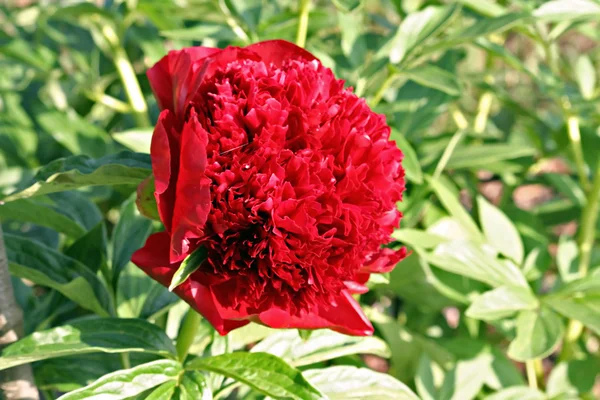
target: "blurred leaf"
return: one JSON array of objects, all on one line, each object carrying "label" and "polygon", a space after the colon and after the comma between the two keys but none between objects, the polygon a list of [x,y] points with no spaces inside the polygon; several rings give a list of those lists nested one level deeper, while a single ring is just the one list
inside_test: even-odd
[{"label": "blurred leaf", "polygon": [[566,362],[561,362],[554,366],[547,381],[547,392],[548,396],[553,398],[561,396],[571,396],[576,397],[585,393],[592,392],[596,379],[600,373],[600,361],[596,358],[586,358],[588,359],[574,360]]},{"label": "blurred leaf", "polygon": [[415,183],[420,184],[423,182],[423,174],[416,152],[412,146],[400,132],[393,128],[390,136],[390,140],[394,140],[403,153],[404,157],[402,161],[402,165],[405,171],[407,178]]},{"label": "blurred leaf", "polygon": [[93,272],[97,272],[107,261],[107,234],[104,222],[100,222],[93,228],[81,237],[65,250],[64,254],[79,261]]},{"label": "blurred leaf", "polygon": [[[584,99],[590,100],[594,97],[596,85],[596,70],[589,57],[585,55],[581,55],[577,60],[575,67],[575,76],[581,93]],[[598,5],[598,16],[600,19],[600,4]]]},{"label": "blurred leaf", "polygon": [[78,261],[41,244],[37,242],[8,234],[4,236],[9,264],[9,271],[14,275],[31,281],[37,284],[50,287],[58,291],[84,308],[103,316],[108,316],[110,308],[110,297],[104,285],[94,273]]},{"label": "blurred leaf", "polygon": [[529,288],[509,286],[502,286],[487,292],[477,297],[466,311],[465,315],[471,318],[479,319],[487,321],[508,317],[521,310],[532,310],[536,309],[538,305],[538,301]]},{"label": "blurred leaf", "polygon": [[106,156],[96,160],[86,156],[74,156],[53,161],[38,171],[35,178],[36,182],[26,189],[8,196],[3,201],[11,201],[23,198],[38,196],[49,193],[64,191],[86,186],[101,185],[114,185],[129,184],[134,185],[138,184],[151,173],[151,163],[148,155],[128,152],[123,152]]},{"label": "blurred leaf", "polygon": [[175,358],[175,349],[171,341],[159,327],[142,320],[134,319],[100,318],[89,318],[30,335],[3,349],[0,359],[0,370],[23,364],[45,359],[65,356],[100,352],[109,353],[136,352],[147,352],[169,358]]},{"label": "blurred leaf", "polygon": [[140,365],[130,369],[116,371],[110,374],[104,376],[88,386],[71,392],[60,397],[61,400],[74,400],[94,398],[108,398],[116,400],[128,398],[139,394],[149,389],[157,386],[169,381],[178,381],[182,368],[178,362],[170,360],[160,360]]},{"label": "blurred leaf", "polygon": [[484,400],[548,400],[548,398],[540,391],[536,389],[525,386],[517,386],[504,389],[494,394],[485,397]]},{"label": "blurred leaf", "polygon": [[49,72],[55,62],[56,56],[50,49],[41,45],[33,47],[27,41],[20,39],[13,39],[0,47],[0,54],[23,63],[45,73]]},{"label": "blurred leaf", "polygon": [[521,311],[518,316],[516,322],[516,337],[510,344],[508,350],[508,354],[512,359],[523,362],[528,360],[545,358],[555,350],[562,338],[564,331],[564,327],[561,318],[553,311],[543,306],[539,311]]},{"label": "blurred leaf", "polygon": [[600,15],[600,4],[599,4],[592,0],[553,0],[544,3],[532,13],[538,19],[544,21],[564,21],[568,19],[597,19]]},{"label": "blurred leaf", "polygon": [[150,152],[150,146],[153,133],[151,129],[134,129],[131,130],[115,133],[112,134],[112,138],[126,147],[135,152],[149,154]]},{"label": "blurred leaf", "polygon": [[279,398],[288,398],[297,400],[324,399],[323,395],[316,389],[302,376],[301,372],[290,366],[279,358],[267,353],[251,353],[238,352],[214,357],[195,359],[185,365],[186,370],[198,369],[217,373],[239,381],[268,396]]},{"label": "blurred leaf", "polygon": [[556,257],[556,262],[561,279],[565,282],[570,282],[581,277],[581,274],[579,270],[579,253],[577,245],[575,241],[564,236],[560,236],[558,246]]},{"label": "blurred leaf", "polygon": [[357,12],[349,13],[338,12],[338,21],[341,33],[341,47],[344,54],[353,66],[358,67],[364,64],[365,56],[367,52],[367,44],[363,35],[362,28],[364,26],[363,15]]},{"label": "blurred leaf", "polygon": [[597,334],[600,334],[600,273],[596,273],[581,279],[576,280],[569,283],[557,291],[550,294],[543,298],[543,302],[547,304],[562,315],[568,318],[578,320]]},{"label": "blurred leaf", "polygon": [[585,205],[586,201],[585,198],[585,194],[576,181],[568,175],[555,173],[545,173],[543,176],[548,182],[562,194],[569,198],[571,201],[581,207]]},{"label": "blurred leaf", "polygon": [[462,90],[459,82],[457,76],[449,72],[431,64],[425,64],[412,69],[400,72],[406,77],[426,87],[429,87],[443,92],[451,96],[459,96]]},{"label": "blurred leaf", "polygon": [[341,11],[345,12],[349,12],[354,10],[355,9],[361,4],[361,0],[333,0],[334,5]]},{"label": "blurred leaf", "polygon": [[506,13],[506,8],[499,4],[494,0],[458,0],[458,3],[464,4],[468,8],[472,9],[474,11],[479,14],[490,17],[497,17],[501,15]]},{"label": "blurred leaf", "polygon": [[250,352],[267,352],[284,359],[294,366],[303,366],[354,354],[372,354],[386,358],[390,358],[390,351],[386,343],[377,337],[359,337],[349,336],[329,330],[314,330],[308,339],[304,339],[299,336],[296,330],[283,330],[269,336],[253,347]]},{"label": "blurred leaf", "polygon": [[327,368],[308,370],[304,372],[305,377],[315,386],[319,389],[331,400],[359,399],[364,400],[419,400],[419,397],[412,392],[408,386],[388,375],[380,373],[364,368],[358,368],[351,366],[335,366]]},{"label": "blurred leaf", "polygon": [[435,248],[438,245],[448,240],[441,236],[427,232],[409,228],[403,229],[402,228],[394,231],[392,237],[397,240],[404,244],[408,245],[412,247],[419,247],[425,249]]},{"label": "blurred leaf", "polygon": [[204,246],[199,247],[186,257],[181,264],[174,274],[168,289],[171,291],[178,286],[188,279],[191,274],[196,271],[207,258],[208,252]]},{"label": "blurred leaf", "polygon": [[524,247],[516,227],[504,213],[487,201],[482,195],[477,197],[477,202],[479,213],[479,219],[488,243],[503,255],[513,260],[519,265],[523,264],[524,256]]},{"label": "blurred leaf", "polygon": [[485,144],[477,146],[468,146],[458,147],[452,154],[446,167],[448,169],[477,168],[476,167],[484,169],[491,164],[502,161],[511,160],[536,154],[537,150],[531,147],[527,147],[520,144]]},{"label": "blurred leaf", "polygon": [[436,400],[438,397],[438,389],[436,381],[439,375],[443,373],[436,364],[435,365],[425,353],[420,358],[417,374],[415,378],[415,385],[419,396],[421,400]]},{"label": "blurred leaf", "polygon": [[451,5],[440,7],[429,6],[422,10],[409,15],[403,20],[394,36],[387,46],[382,47],[382,51],[389,52],[390,63],[397,64],[405,60],[416,47],[421,45],[424,41],[440,32],[452,19],[460,11],[460,6],[455,3]]},{"label": "blurred leaf", "polygon": [[136,208],[135,197],[130,197],[121,207],[119,220],[114,230],[111,240],[113,250],[112,259],[112,285],[116,287],[122,270],[130,261],[131,257],[135,251],[141,248],[152,231],[152,221],[142,216]]},{"label": "blurred leaf", "polygon": [[53,209],[47,201],[36,201],[28,199],[22,199],[17,201],[0,204],[0,218],[4,220],[10,220],[22,222],[30,222],[38,225],[47,227],[72,237],[77,238],[85,234],[85,229],[75,221]]}]

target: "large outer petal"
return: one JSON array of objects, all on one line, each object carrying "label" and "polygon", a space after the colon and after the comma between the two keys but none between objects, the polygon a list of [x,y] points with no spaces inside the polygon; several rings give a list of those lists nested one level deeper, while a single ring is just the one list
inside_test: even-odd
[{"label": "large outer petal", "polygon": [[203,63],[197,62],[221,51],[221,49],[198,46],[175,51],[171,51],[151,68],[147,72],[147,76],[160,108],[163,110],[168,109],[179,115],[184,111],[184,107],[194,94],[202,77],[203,70],[202,67]]},{"label": "large outer petal", "polygon": [[312,54],[300,47],[292,43],[282,40],[270,40],[253,44],[246,47],[246,49],[256,53],[265,63],[272,63],[279,67],[284,61],[291,60],[296,60],[311,61],[316,59]]},{"label": "large outer petal", "polygon": [[183,128],[181,136],[181,153],[179,159],[179,168],[176,186],[175,200],[171,230],[171,249],[170,258],[171,262],[180,261],[188,252],[190,239],[201,237],[211,207],[210,188],[211,181],[206,177],[205,172],[207,160],[206,147],[208,143],[208,134],[198,121],[195,111],[191,108],[189,117]]},{"label": "large outer petal", "polygon": [[[170,235],[165,232],[160,232],[150,236],[143,247],[135,252],[132,257],[132,261],[148,275],[166,287],[168,287],[174,274],[181,263],[169,263]],[[215,328],[219,333],[223,335],[236,328],[246,325],[250,321],[243,321],[225,320],[218,313],[214,303],[212,294],[209,288],[205,286],[193,276],[174,289],[174,293],[189,304],[193,308],[205,317]]]}]

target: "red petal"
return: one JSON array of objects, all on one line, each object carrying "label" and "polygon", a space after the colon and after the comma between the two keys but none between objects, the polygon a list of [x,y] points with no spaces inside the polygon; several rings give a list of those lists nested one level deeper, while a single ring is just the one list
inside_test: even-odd
[{"label": "red petal", "polygon": [[292,316],[285,310],[274,308],[261,313],[257,317],[258,321],[270,327],[279,329],[280,328],[315,329],[327,328],[345,334],[359,336],[368,336],[373,334],[373,327],[360,308],[358,304],[347,291],[343,291],[341,295],[336,299],[336,305],[311,311],[307,315],[297,316]]},{"label": "red petal", "polygon": [[175,198],[175,203],[171,231],[171,262],[180,261],[189,251],[189,239],[201,237],[211,207],[210,190],[210,180],[204,175],[207,161],[206,146],[208,142],[208,135],[197,119],[196,112],[192,108],[189,118],[184,126],[181,138],[181,151]]},{"label": "red petal", "polygon": [[[170,235],[164,231],[150,236],[143,247],[135,252],[132,257],[132,262],[142,269],[148,275],[166,287],[168,287],[174,274],[180,263],[169,263]],[[236,321],[224,320],[218,313],[214,303],[212,294],[209,288],[194,280],[193,276],[174,289],[174,293],[186,302],[209,321],[221,335],[223,335],[236,328],[246,325],[249,321]]]},{"label": "red petal", "polygon": [[188,100],[196,93],[190,89],[197,88],[199,77],[202,73],[201,66],[196,62],[220,51],[220,49],[204,47],[198,46],[170,52],[146,72],[160,109],[169,109],[179,115],[183,110]]},{"label": "red petal", "polygon": [[372,256],[368,264],[364,265],[359,272],[364,273],[384,273],[389,272],[403,259],[407,256],[407,248],[402,248],[398,250],[394,250],[389,248],[382,248],[378,253]]},{"label": "red petal", "polygon": [[150,154],[151,153],[152,166],[155,179],[155,196],[160,218],[168,231],[171,231],[171,226],[173,210],[175,199],[175,191],[178,166],[178,146],[177,139],[172,132],[172,113],[168,110],[164,110],[160,115],[152,137]]},{"label": "red petal", "polygon": [[282,40],[270,40],[253,44],[245,48],[250,50],[260,56],[261,59],[267,63],[272,63],[279,67],[284,62],[288,60],[296,60],[311,61],[317,59],[312,54],[292,43]]}]

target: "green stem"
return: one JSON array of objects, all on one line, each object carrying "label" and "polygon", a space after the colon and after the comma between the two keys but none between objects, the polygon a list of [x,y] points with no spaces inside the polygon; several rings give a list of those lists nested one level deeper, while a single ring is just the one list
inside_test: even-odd
[{"label": "green stem", "polygon": [[485,130],[489,116],[491,108],[493,97],[491,92],[487,91],[481,96],[478,107],[478,112],[475,118],[473,131],[478,134],[482,134]]},{"label": "green stem", "polygon": [[143,94],[133,67],[124,49],[121,45],[117,34],[113,26],[109,24],[102,25],[102,33],[112,48],[113,61],[121,80],[125,91],[132,109],[132,113],[139,127],[146,127],[151,125],[147,112],[148,108]]},{"label": "green stem", "polygon": [[130,369],[131,367],[131,365],[129,355],[128,353],[120,353],[120,355],[121,363],[124,369]]},{"label": "green stem", "polygon": [[592,186],[588,194],[586,204],[582,213],[580,229],[578,238],[578,242],[580,254],[579,265],[579,272],[581,277],[586,276],[590,266],[592,249],[594,243],[599,211],[600,191],[600,161],[596,169]]},{"label": "green stem", "polygon": [[535,363],[536,360],[529,360],[525,362],[526,368],[526,373],[529,387],[533,389],[538,389],[538,381],[536,372]]},{"label": "green stem", "polygon": [[384,81],[381,86],[370,101],[370,107],[373,108],[377,106],[383,97],[385,93],[390,87],[391,85],[397,77],[398,75],[395,73],[390,73]]},{"label": "green stem", "polygon": [[190,308],[183,321],[178,336],[176,346],[177,354],[180,361],[184,361],[188,353],[190,348],[193,343],[202,317],[194,310]]},{"label": "green stem", "polygon": [[590,184],[586,172],[586,167],[582,149],[578,117],[572,115],[567,118],[568,136],[571,144],[576,166],[578,177],[583,190],[587,192]]},{"label": "green stem", "polygon": [[299,18],[297,34],[296,39],[296,44],[300,47],[304,47],[306,42],[307,33],[309,18],[309,13],[311,4],[311,0],[299,0]]}]

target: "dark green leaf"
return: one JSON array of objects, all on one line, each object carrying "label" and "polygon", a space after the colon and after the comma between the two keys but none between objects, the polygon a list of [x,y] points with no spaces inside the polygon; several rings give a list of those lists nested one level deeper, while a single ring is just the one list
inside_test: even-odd
[{"label": "dark green leaf", "polygon": [[168,289],[171,291],[178,286],[184,282],[194,272],[195,272],[206,259],[207,255],[207,250],[203,247],[199,247],[193,252],[185,258],[173,276],[173,277]]},{"label": "dark green leaf", "polygon": [[508,350],[509,357],[518,361],[524,361],[545,358],[554,351],[560,342],[564,332],[564,328],[562,320],[555,312],[548,308],[544,307],[537,311],[521,311],[518,316],[516,322],[516,337],[510,344]]},{"label": "dark green leaf", "polygon": [[107,262],[107,237],[106,228],[104,222],[100,222],[96,226],[75,242],[71,246],[65,250],[64,254],[79,261],[91,270],[91,271],[96,272]]},{"label": "dark green leaf", "polygon": [[130,369],[117,371],[104,376],[88,386],[71,392],[60,397],[61,400],[76,400],[94,398],[108,398],[116,400],[128,398],[139,394],[149,389],[165,383],[169,381],[177,381],[182,370],[181,366],[178,362],[171,360],[160,360],[149,363],[140,365]]},{"label": "dark green leaf", "polygon": [[40,360],[71,355],[101,352],[108,353],[137,352],[145,352],[159,355],[164,357],[175,358],[175,349],[171,341],[160,328],[146,321],[137,319],[97,318],[83,320],[30,335],[9,346],[4,349],[0,358],[0,370]]},{"label": "dark green leaf", "polygon": [[50,287],[57,290],[67,297],[85,308],[103,316],[108,316],[110,308],[110,298],[105,286],[93,272],[78,261],[41,244],[37,242],[6,234],[5,239],[10,272],[16,276],[27,279],[37,284]]},{"label": "dark green leaf", "polygon": [[195,359],[186,365],[187,370],[199,369],[217,373],[244,383],[263,394],[277,398],[286,398],[302,400],[323,399],[323,395],[306,381],[301,372],[290,366],[279,358],[267,353],[247,353],[239,352],[201,359]]},{"label": "dark green leaf", "polygon": [[411,391],[409,387],[389,375],[373,371],[366,368],[358,368],[351,366],[335,366],[327,368],[308,370],[304,372],[307,379],[315,386],[319,389],[331,400],[359,399],[364,400],[419,400],[419,397]]},{"label": "dark green leaf", "polygon": [[402,74],[423,86],[429,87],[443,92],[451,96],[459,96],[461,92],[461,87],[456,75],[431,64],[425,64],[407,71],[403,71]]},{"label": "dark green leaf", "polygon": [[118,185],[125,184],[136,185],[152,173],[149,155],[127,152],[122,152],[117,154],[106,156],[99,159],[93,159],[87,156],[80,155],[56,160],[43,167],[37,174],[35,178],[36,182],[26,189],[8,196],[4,201],[12,201],[17,199],[43,195],[44,194],[75,189],[80,187],[98,185]]}]

